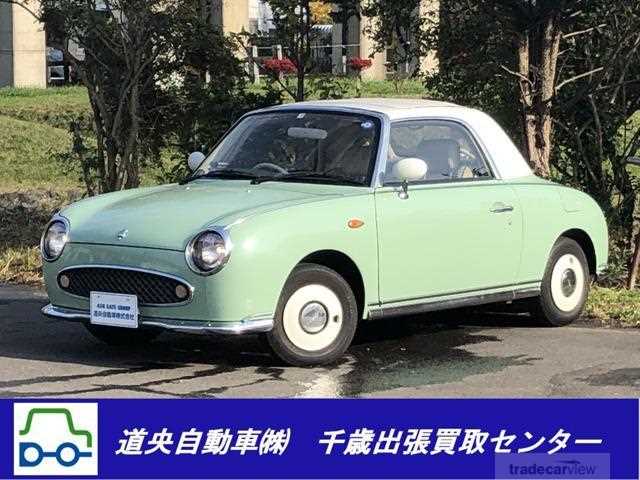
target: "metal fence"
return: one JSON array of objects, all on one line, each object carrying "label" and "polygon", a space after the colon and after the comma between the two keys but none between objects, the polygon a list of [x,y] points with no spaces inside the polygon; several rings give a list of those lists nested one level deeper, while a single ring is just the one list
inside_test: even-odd
[{"label": "metal fence", "polygon": [[[360,50],[360,44],[319,44],[310,46],[312,52],[310,60],[310,73],[323,74],[337,74],[346,75],[350,73],[348,67],[348,59],[358,57]],[[287,48],[277,44],[269,46],[253,46],[249,47],[248,52],[250,63],[250,75],[257,84],[266,73],[263,66],[266,60],[276,58],[274,59],[292,58],[292,56]]]}]

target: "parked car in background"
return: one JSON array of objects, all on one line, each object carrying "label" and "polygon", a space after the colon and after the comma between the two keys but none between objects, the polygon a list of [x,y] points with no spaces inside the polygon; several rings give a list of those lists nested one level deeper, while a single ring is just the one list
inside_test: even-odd
[{"label": "parked car in background", "polygon": [[[76,72],[69,63],[64,60],[64,56],[62,51],[51,47],[47,47],[47,83],[52,86],[60,86],[78,83],[79,80]],[[84,59],[84,51],[76,47],[72,49],[74,55],[79,59]]]},{"label": "parked car in background", "polygon": [[65,70],[63,53],[61,50],[50,47],[47,47],[47,69],[48,73],[47,77],[49,85],[63,85],[66,83],[65,76]]},{"label": "parked car in background", "polygon": [[50,302],[42,311],[51,317],[82,321],[95,336],[110,343],[136,343],[150,340],[162,329],[210,333],[264,335],[276,355],[291,365],[308,365],[332,362],[344,355],[360,322],[455,307],[524,300],[542,325],[559,326],[572,322],[582,312],[591,281],[607,264],[607,228],[601,210],[588,195],[534,176],[519,151],[497,123],[484,113],[448,103],[412,100],[360,99],[298,103],[269,108],[244,115],[208,156],[196,152],[188,159],[194,174],[180,184],[118,192],[83,200],[61,211],[49,222],[42,239],[44,274]]}]

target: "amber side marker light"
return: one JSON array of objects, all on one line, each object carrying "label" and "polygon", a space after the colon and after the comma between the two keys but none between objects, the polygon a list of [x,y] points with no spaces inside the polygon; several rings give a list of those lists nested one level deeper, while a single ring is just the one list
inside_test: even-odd
[{"label": "amber side marker light", "polygon": [[358,219],[352,219],[348,221],[348,227],[352,229],[356,229],[361,227],[365,224],[364,223],[362,220]]}]

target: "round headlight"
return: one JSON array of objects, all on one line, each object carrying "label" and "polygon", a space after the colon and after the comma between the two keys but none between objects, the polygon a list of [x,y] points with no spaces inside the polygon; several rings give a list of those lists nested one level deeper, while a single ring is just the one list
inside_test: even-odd
[{"label": "round headlight", "polygon": [[187,248],[186,253],[187,263],[196,273],[209,275],[218,272],[227,262],[230,252],[230,244],[224,236],[216,231],[206,231],[199,234],[192,240]]},{"label": "round headlight", "polygon": [[58,258],[61,254],[68,240],[68,227],[66,223],[60,220],[53,220],[48,226],[44,234],[42,242],[42,254],[45,260],[52,261]]}]

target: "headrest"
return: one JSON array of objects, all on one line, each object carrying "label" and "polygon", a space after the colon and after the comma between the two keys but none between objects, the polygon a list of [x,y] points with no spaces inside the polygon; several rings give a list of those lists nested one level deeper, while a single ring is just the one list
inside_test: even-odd
[{"label": "headrest", "polygon": [[458,159],[460,152],[460,148],[459,144],[456,140],[448,139],[432,139],[428,140],[424,140],[419,144],[419,149],[422,154],[441,158],[445,157],[449,159]]}]

